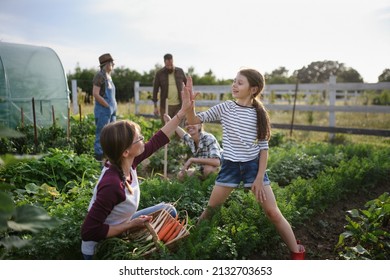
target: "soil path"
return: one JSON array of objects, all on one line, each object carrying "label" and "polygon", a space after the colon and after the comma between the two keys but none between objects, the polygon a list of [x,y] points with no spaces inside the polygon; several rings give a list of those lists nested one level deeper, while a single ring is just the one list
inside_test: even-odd
[{"label": "soil path", "polygon": [[338,242],[339,236],[344,231],[344,227],[347,223],[345,217],[348,213],[346,211],[354,209],[365,209],[365,203],[376,198],[385,192],[390,192],[390,183],[384,183],[377,186],[370,191],[370,193],[362,193],[352,196],[345,200],[338,202],[323,213],[316,215],[302,226],[295,228],[294,232],[296,236],[306,248],[306,259],[317,260],[336,260],[340,258],[334,250],[335,246]]}]

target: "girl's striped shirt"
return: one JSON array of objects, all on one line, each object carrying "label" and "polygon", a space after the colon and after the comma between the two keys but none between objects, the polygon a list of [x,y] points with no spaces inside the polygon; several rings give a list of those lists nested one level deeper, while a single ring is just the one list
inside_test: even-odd
[{"label": "girl's striped shirt", "polygon": [[196,114],[202,122],[207,122],[220,121],[223,129],[223,138],[222,142],[223,154],[223,158],[235,162],[244,162],[252,160],[259,156],[260,150],[268,150],[268,140],[257,140],[257,118],[256,109],[253,107],[242,106],[233,101],[226,101],[208,109],[207,111]]}]

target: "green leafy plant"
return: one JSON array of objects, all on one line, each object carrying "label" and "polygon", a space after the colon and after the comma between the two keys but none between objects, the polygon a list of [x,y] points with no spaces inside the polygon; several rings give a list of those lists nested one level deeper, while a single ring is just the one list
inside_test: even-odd
[{"label": "green leafy plant", "polygon": [[96,127],[94,122],[95,120],[93,115],[86,115],[81,119],[74,116],[71,118],[70,129],[71,130],[68,144],[71,150],[73,150],[77,155],[86,154],[93,155],[94,153],[93,146],[94,148],[95,134],[95,129]]},{"label": "green leafy plant", "polygon": [[390,198],[389,193],[384,193],[376,199],[367,202],[364,209],[355,209],[348,211],[349,216],[346,216],[347,224],[345,227],[346,231],[339,236],[339,240],[336,247],[339,251],[340,258],[348,259],[352,259],[356,260],[361,259],[369,259],[382,260],[390,258]]},{"label": "green leafy plant", "polygon": [[[34,206],[28,205],[24,205],[16,207],[14,202],[10,196],[3,191],[0,191],[0,258],[1,260],[6,253],[14,248],[20,248],[27,245],[29,241],[22,238],[18,235],[24,232],[30,232],[33,234],[37,233],[43,229],[49,228],[55,225],[58,221],[54,218],[50,217],[44,209]],[[0,137],[4,138],[11,137],[19,138],[24,136],[20,133],[7,128],[0,127]],[[2,181],[1,186],[4,189],[9,186]]]},{"label": "green leafy plant", "polygon": [[343,154],[340,152],[333,146],[324,143],[318,144],[311,144],[301,145],[293,142],[289,142],[277,147],[273,147],[270,153],[270,157],[268,165],[268,174],[273,181],[277,182],[279,186],[285,186],[290,184],[294,179],[301,178],[308,179],[315,178],[326,168],[337,166],[343,158]]},{"label": "green leafy plant", "polygon": [[30,242],[19,235],[25,232],[29,232],[33,234],[36,234],[42,230],[52,227],[57,223],[56,219],[49,216],[45,210],[35,206],[25,205],[17,207],[16,208],[11,198],[3,192],[0,192],[0,260],[9,251],[15,248],[21,248],[27,245]]},{"label": "green leafy plant", "polygon": [[[57,223],[55,226],[48,228],[37,235],[32,236],[26,232],[20,235],[21,239],[29,241],[27,245],[17,250],[9,250],[5,256],[6,259],[37,259],[41,260],[70,259],[82,259],[80,248],[81,240],[80,231],[81,225],[87,212],[87,208],[92,194],[92,189],[97,181],[97,177],[86,176],[86,171],[80,181],[69,181],[66,188],[70,191],[55,196],[51,203],[45,199],[49,194],[42,190],[38,190],[34,188],[36,192],[41,192],[40,199],[37,203],[42,203],[42,199],[45,198],[44,206],[48,214],[56,219]],[[28,201],[36,202],[35,195],[26,199]]]},{"label": "green leafy plant", "polygon": [[83,154],[79,156],[72,151],[55,149],[50,149],[46,155],[38,159],[30,159],[14,164],[7,165],[0,169],[0,178],[18,188],[24,189],[26,184],[31,183],[38,185],[45,183],[51,186],[56,187],[59,192],[66,192],[66,185],[69,181],[76,180],[80,180],[85,170],[89,170],[88,174],[94,175],[99,172],[99,164],[92,156]]}]

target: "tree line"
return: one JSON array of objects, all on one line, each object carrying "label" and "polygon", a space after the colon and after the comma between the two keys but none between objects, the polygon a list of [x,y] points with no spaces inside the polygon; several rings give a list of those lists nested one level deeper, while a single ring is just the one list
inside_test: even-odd
[{"label": "tree line", "polygon": [[[337,83],[356,82],[364,82],[362,77],[357,70],[336,61],[325,60],[313,62],[306,66],[289,74],[290,71],[284,67],[280,67],[274,70],[270,73],[264,73],[267,84],[283,84],[308,83],[322,83],[328,81],[330,75],[335,75]],[[157,63],[155,67],[147,72],[140,73],[134,70],[128,68],[120,67],[115,68],[112,74],[116,89],[116,97],[119,102],[129,102],[134,96],[134,82],[139,81],[141,86],[152,86],[156,71],[163,67]],[[81,69],[78,65],[73,73],[69,73],[67,77],[70,89],[71,87],[71,80],[77,80],[77,85],[82,91],[86,93],[86,102],[90,101],[90,96],[92,96],[92,80],[97,71],[96,69]],[[189,67],[187,73],[192,76],[195,85],[227,85],[232,83],[232,79],[218,79],[214,74],[211,69],[202,75],[196,73],[194,67]],[[384,69],[377,82],[390,82],[390,68]]]}]

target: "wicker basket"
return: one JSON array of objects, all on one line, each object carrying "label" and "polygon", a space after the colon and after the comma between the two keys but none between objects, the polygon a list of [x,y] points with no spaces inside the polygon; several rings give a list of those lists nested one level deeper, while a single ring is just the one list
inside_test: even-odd
[{"label": "wicker basket", "polygon": [[[152,226],[151,224],[154,220],[156,218],[163,212],[168,215],[167,216],[167,220],[172,220],[176,219],[174,218],[165,210],[161,210],[148,214],[153,217],[152,222],[148,223],[145,224],[145,228],[138,231],[127,234],[124,239],[129,240],[127,241],[132,242],[134,241],[134,237],[138,235],[140,233],[144,233],[147,231],[149,231],[152,237],[152,238],[154,245],[151,249],[143,253],[141,256],[146,257],[150,255],[157,250],[157,251],[164,246],[170,250],[171,251],[175,251],[180,240],[182,240],[187,237],[188,237],[189,233],[188,229],[186,229],[184,233],[179,237],[176,237],[170,241],[166,243],[164,243],[159,239],[158,235],[155,230]],[[187,223],[188,217],[186,217],[186,225]]]}]

